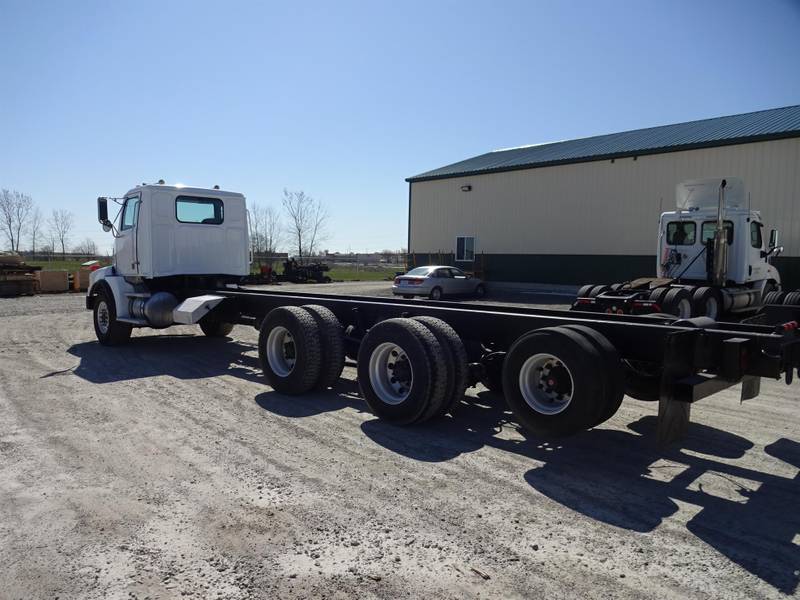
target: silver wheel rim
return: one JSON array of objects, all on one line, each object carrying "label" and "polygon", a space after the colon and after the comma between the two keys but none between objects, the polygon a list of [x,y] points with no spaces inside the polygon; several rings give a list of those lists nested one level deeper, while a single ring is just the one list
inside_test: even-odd
[{"label": "silver wheel rim", "polygon": [[713,297],[709,297],[706,304],[706,316],[716,320],[718,313],[719,307],[717,299]]},{"label": "silver wheel rim", "polygon": [[682,319],[691,318],[691,303],[689,299],[685,298],[680,300],[677,306],[677,316]]},{"label": "silver wheel rim", "polygon": [[401,347],[389,342],[384,342],[376,347],[372,352],[369,361],[369,376],[371,387],[382,402],[391,405],[399,405],[407,399],[413,386],[413,369],[406,353]]},{"label": "silver wheel rim", "polygon": [[564,411],[569,405],[572,399],[574,391],[574,382],[571,373],[564,363],[554,355],[544,353],[540,353],[527,358],[519,372],[519,387],[525,401],[536,412],[546,415],[555,415]]},{"label": "silver wheel rim", "polygon": [[269,333],[266,344],[266,351],[268,364],[274,373],[280,377],[286,377],[291,373],[296,363],[296,346],[292,335],[287,328],[280,326],[276,326]]},{"label": "silver wheel rim", "polygon": [[101,300],[98,305],[97,312],[97,322],[98,328],[102,334],[106,334],[109,328],[110,322],[110,316],[107,304],[104,300]]},{"label": "silver wheel rim", "polygon": [[431,294],[431,298],[437,300],[441,298],[441,290],[438,289],[434,289]]}]

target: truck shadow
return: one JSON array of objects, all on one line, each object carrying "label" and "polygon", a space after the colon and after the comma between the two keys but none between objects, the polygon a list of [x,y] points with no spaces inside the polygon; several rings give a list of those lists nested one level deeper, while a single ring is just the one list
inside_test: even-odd
[{"label": "truck shadow", "polygon": [[72,371],[76,375],[93,383],[105,383],[166,375],[181,379],[201,379],[225,375],[230,375],[254,382],[264,383],[257,357],[245,354],[258,350],[255,345],[245,344],[226,338],[211,338],[193,335],[153,335],[132,338],[127,344],[112,348],[108,348],[94,341],[75,344],[68,349],[68,353],[79,358],[81,363]]},{"label": "truck shadow", "polygon": [[[523,474],[527,483],[541,494],[592,519],[635,532],[650,532],[679,510],[678,500],[701,508],[687,523],[686,529],[732,561],[785,594],[793,594],[800,579],[800,552],[793,540],[800,531],[800,513],[797,509],[800,492],[800,475],[785,477],[731,464],[753,448],[753,443],[743,437],[694,422],[679,448],[660,450],[654,446],[656,418],[649,415],[629,424],[627,430],[595,429],[570,438],[549,440],[500,434],[503,428],[518,429],[501,401],[490,402],[492,394],[485,392],[474,402],[463,402],[456,416],[410,429],[371,420],[361,426],[365,434],[380,445],[405,456],[422,461],[444,461],[486,446],[508,451],[542,463]],[[800,469],[800,443],[783,437],[764,448],[763,461],[785,469],[777,460]]]}]

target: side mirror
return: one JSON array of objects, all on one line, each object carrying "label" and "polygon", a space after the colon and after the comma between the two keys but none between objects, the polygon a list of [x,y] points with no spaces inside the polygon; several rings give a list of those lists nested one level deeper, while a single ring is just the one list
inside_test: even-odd
[{"label": "side mirror", "polygon": [[102,225],[105,232],[111,231],[112,227],[112,224],[108,218],[108,214],[107,197],[98,197],[97,201],[98,215],[98,220]]},{"label": "side mirror", "polygon": [[773,229],[770,231],[769,244],[769,248],[773,248],[778,246],[779,233],[777,229]]}]

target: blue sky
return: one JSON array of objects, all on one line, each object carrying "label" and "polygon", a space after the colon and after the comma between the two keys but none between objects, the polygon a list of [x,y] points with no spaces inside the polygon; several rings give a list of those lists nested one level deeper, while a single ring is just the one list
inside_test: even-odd
[{"label": "blue sky", "polygon": [[408,190],[406,177],[494,149],[585,136],[800,103],[800,1],[629,1],[471,2],[467,1],[281,2],[109,2],[0,0],[0,186],[27,192],[47,211],[65,206],[78,217],[73,242],[90,235],[104,248],[111,244],[94,219],[97,195],[120,195],[138,182],[159,180],[243,191],[250,201],[278,205],[283,188],[300,189],[326,202],[332,214],[329,249],[363,251],[405,246]]}]

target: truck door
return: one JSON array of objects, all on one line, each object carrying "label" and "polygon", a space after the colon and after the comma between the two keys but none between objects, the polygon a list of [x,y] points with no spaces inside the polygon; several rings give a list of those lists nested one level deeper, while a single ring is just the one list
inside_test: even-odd
[{"label": "truck door", "polygon": [[141,199],[138,194],[126,198],[123,206],[118,235],[115,241],[115,266],[120,275],[135,275],[139,274],[137,229],[139,210]]},{"label": "truck door", "polygon": [[757,281],[767,278],[767,264],[761,253],[764,249],[763,228],[763,223],[752,217],[749,224],[749,246],[747,251],[748,261],[748,272],[746,275],[748,281]]}]

